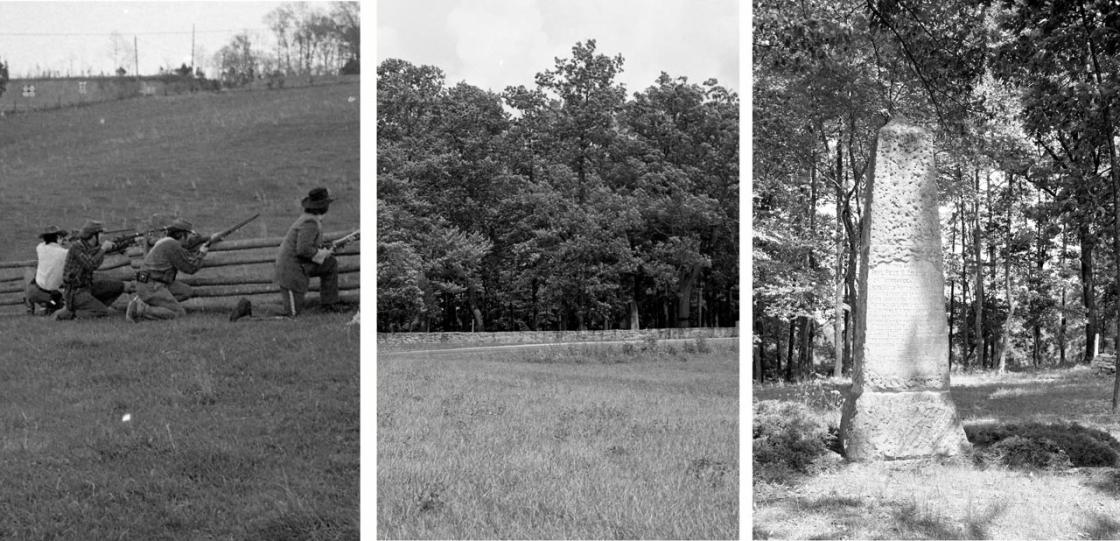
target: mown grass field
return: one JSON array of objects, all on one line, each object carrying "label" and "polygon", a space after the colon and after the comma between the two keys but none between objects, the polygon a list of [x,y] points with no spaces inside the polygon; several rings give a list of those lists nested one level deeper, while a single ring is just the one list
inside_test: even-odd
[{"label": "mown grass field", "polygon": [[327,230],[342,230],[359,225],[360,107],[358,82],[268,91],[232,92],[129,99],[78,107],[0,117],[0,175],[5,185],[0,210],[5,226],[0,229],[0,260],[34,259],[37,233],[49,222],[64,228],[78,228],[85,218],[104,220],[108,229],[131,227],[155,213],[182,214],[204,233],[220,230],[259,211],[261,218],[237,234],[239,238],[281,235],[300,212],[299,201],[312,187],[327,186],[336,199],[324,223]]},{"label": "mown grass field", "polygon": [[734,345],[698,343],[687,347],[649,346],[625,350],[619,346],[585,346],[530,350],[412,354],[379,353],[377,377],[377,536],[389,539],[542,539],[565,538],[604,539],[738,539],[738,359]]},{"label": "mown grass field", "polygon": [[119,318],[96,321],[56,322],[42,318],[8,317],[1,320],[5,345],[0,352],[0,487],[0,539],[356,539],[359,531],[359,341],[356,329],[347,330],[348,315],[310,315],[298,320],[231,323],[211,314],[193,314],[181,320],[133,325]]},{"label": "mown grass field", "polygon": [[[781,539],[1120,539],[1120,468],[1076,468],[1059,471],[1040,470],[1028,471],[996,467],[979,468],[967,457],[957,460],[934,460],[857,464],[838,463],[821,468],[818,473],[777,482],[753,482],[753,538]],[[1069,369],[998,375],[953,375],[952,392],[964,425],[1032,421],[1046,423],[1073,422],[1120,436],[1120,417],[1110,412],[1113,376],[1096,376],[1086,366]],[[754,398],[798,401],[809,405],[832,426],[838,426],[840,394],[850,383],[830,380],[811,384],[753,387]]]}]

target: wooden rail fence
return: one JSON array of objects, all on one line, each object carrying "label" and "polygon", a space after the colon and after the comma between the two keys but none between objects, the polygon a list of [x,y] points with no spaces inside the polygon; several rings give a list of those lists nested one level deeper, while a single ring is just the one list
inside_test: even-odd
[{"label": "wooden rail fence", "polygon": [[[275,258],[283,237],[225,240],[212,246],[199,271],[193,275],[180,274],[178,279],[193,288],[195,296],[183,303],[188,310],[220,310],[231,309],[239,297],[247,297],[256,305],[279,305],[279,287],[273,282]],[[34,277],[38,261],[32,260],[0,262],[0,315],[25,314],[24,297],[27,285]],[[341,298],[350,302],[358,302],[360,295],[360,240],[335,251],[339,266],[339,286]],[[146,251],[144,246],[132,246],[124,254],[109,255],[94,276],[117,279],[126,282],[126,292],[133,291],[135,274],[139,269]],[[332,241],[347,235],[350,231],[324,233],[324,240]],[[113,306],[123,311],[129,297],[127,292]],[[312,278],[311,291],[319,292],[318,279]],[[315,300],[315,295],[310,295],[308,299]]]}]

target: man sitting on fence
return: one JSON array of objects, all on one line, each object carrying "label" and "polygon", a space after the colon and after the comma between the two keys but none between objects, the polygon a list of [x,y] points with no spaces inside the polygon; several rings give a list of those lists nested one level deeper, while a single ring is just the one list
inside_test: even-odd
[{"label": "man sitting on fence", "polygon": [[45,311],[44,315],[48,316],[63,307],[64,303],[61,288],[65,263],[68,251],[62,243],[69,233],[53,225],[48,225],[39,236],[43,241],[36,246],[37,258],[37,270],[34,278],[28,285],[25,295],[25,301],[28,307],[28,314],[35,315],[36,306],[43,306]]},{"label": "man sitting on fence", "polygon": [[104,231],[104,226],[100,221],[87,220],[77,234],[78,240],[71,243],[68,250],[64,266],[62,283],[65,308],[55,311],[54,318],[62,320],[91,317],[103,317],[109,314],[109,307],[124,291],[124,284],[121,280],[105,279],[94,279],[94,273],[103,263],[106,252],[116,247],[112,241],[101,242],[100,233]]},{"label": "man sitting on fence", "polygon": [[208,252],[208,246],[203,245],[193,252],[186,249],[182,243],[193,233],[193,226],[185,220],[175,219],[166,228],[166,236],[158,240],[146,255],[136,276],[136,293],[130,301],[126,311],[126,320],[136,322],[145,319],[151,320],[172,319],[184,316],[186,312],[179,302],[190,297],[190,287],[175,280],[179,271],[192,275],[202,267],[203,259]]}]

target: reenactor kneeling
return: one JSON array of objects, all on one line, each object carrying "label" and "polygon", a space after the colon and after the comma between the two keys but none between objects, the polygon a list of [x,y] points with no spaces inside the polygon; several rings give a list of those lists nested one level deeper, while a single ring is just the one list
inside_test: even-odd
[{"label": "reenactor kneeling", "polygon": [[196,251],[188,250],[183,244],[193,233],[193,225],[182,219],[175,219],[166,228],[166,236],[158,240],[147,253],[136,276],[136,293],[129,303],[126,312],[126,319],[130,321],[172,319],[184,316],[186,311],[179,302],[190,297],[190,288],[176,279],[178,273],[195,274],[202,266],[203,259],[210,248],[204,244],[198,247]]}]

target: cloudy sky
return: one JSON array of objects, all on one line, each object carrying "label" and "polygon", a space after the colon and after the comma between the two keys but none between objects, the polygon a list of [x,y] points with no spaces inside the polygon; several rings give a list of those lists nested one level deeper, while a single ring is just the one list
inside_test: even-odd
[{"label": "cloudy sky", "polygon": [[[282,2],[52,2],[0,1],[0,60],[8,62],[12,78],[49,70],[66,75],[111,73],[115,70],[112,36],[115,31],[128,48],[137,45],[141,74],[155,74],[160,67],[178,66],[185,62],[190,65],[193,24],[198,67],[208,66],[213,55],[237,33],[244,31],[263,41],[272,37],[264,22],[264,15],[279,6]],[[134,66],[124,66],[131,74]]]},{"label": "cloudy sky", "polygon": [[449,86],[461,81],[498,92],[511,85],[533,86],[535,74],[554,67],[555,57],[570,58],[574,43],[595,38],[598,53],[624,56],[623,72],[619,78],[630,94],[652,85],[661,71],[699,83],[714,77],[724,86],[739,91],[739,15],[739,1],[733,0],[377,0],[377,58],[379,62],[387,58],[400,58],[416,64],[429,64],[443,69]]}]

